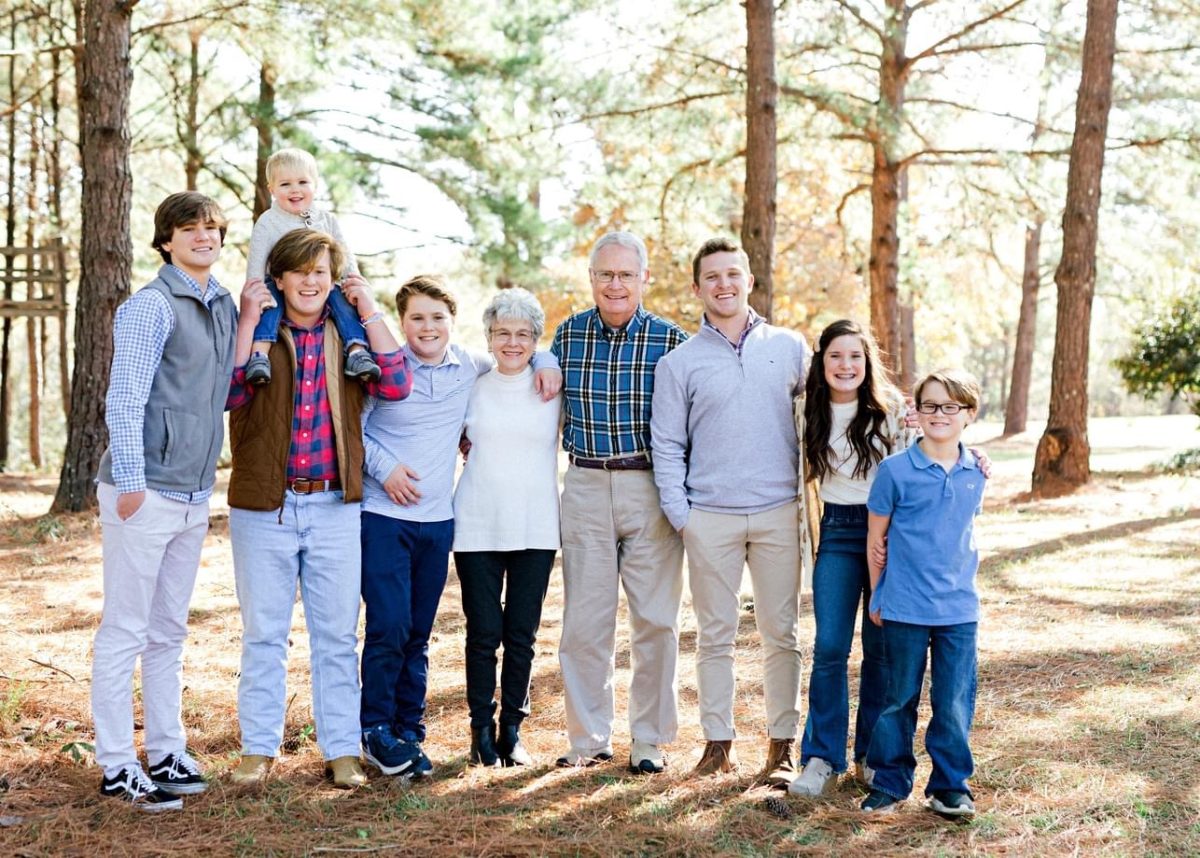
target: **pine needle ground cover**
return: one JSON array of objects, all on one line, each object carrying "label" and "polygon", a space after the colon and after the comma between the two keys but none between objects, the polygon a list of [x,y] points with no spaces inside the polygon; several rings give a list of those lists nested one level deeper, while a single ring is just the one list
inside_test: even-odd
[{"label": "pine needle ground cover", "polygon": [[[432,642],[428,751],[438,769],[432,781],[411,786],[376,776],[366,790],[344,793],[325,785],[311,720],[307,638],[298,604],[291,642],[285,752],[264,789],[235,789],[224,776],[239,757],[236,696],[240,633],[225,515],[218,501],[192,608],[185,671],[184,715],[192,749],[214,781],[205,795],[186,799],[184,811],[147,817],[98,796],[99,771],[90,764],[89,652],[101,602],[100,535],[95,516],[46,517],[55,484],[45,477],[0,475],[0,850],[3,855],[626,855],[1200,855],[1200,475],[1179,452],[1200,446],[1194,417],[1097,419],[1091,425],[1095,481],[1082,492],[1048,502],[1027,499],[1035,432],[1000,442],[992,425],[971,428],[996,463],[977,537],[982,551],[979,697],[973,741],[978,815],[969,822],[949,823],[921,809],[919,794],[930,769],[920,742],[929,713],[923,708],[918,736],[918,795],[885,820],[866,820],[856,809],[863,792],[847,777],[828,801],[795,800],[752,785],[765,753],[760,666],[752,614],[742,615],[738,665],[739,773],[696,780],[688,775],[701,750],[694,677],[695,622],[685,595],[680,670],[682,735],[669,749],[668,773],[650,778],[626,772],[625,690],[629,674],[627,628],[618,630],[616,760],[591,769],[559,770],[551,763],[566,747],[556,648],[561,623],[561,579],[556,570],[539,634],[531,717],[522,733],[538,764],[527,769],[481,770],[465,766],[469,739],[463,680],[463,624],[455,576],[451,575]],[[807,598],[801,617],[807,664],[814,626]]]}]

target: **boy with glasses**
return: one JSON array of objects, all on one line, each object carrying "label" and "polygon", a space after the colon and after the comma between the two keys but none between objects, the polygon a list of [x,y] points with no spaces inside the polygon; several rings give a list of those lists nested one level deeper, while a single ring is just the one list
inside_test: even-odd
[{"label": "boy with glasses", "polygon": [[[974,581],[979,559],[973,536],[973,518],[980,512],[986,479],[974,455],[960,443],[963,430],[975,418],[980,400],[980,384],[961,370],[931,373],[916,386],[915,395],[923,437],[917,444],[882,461],[868,500],[868,551],[872,594],[869,619],[882,629],[888,660],[888,683],[883,711],[875,724],[865,762],[874,772],[871,792],[861,805],[867,813],[889,813],[912,792],[915,764],[912,747],[923,680],[929,651],[932,715],[924,741],[934,768],[926,791],[928,809],[948,817],[971,816],[975,810],[968,780],[974,769],[968,738],[974,712],[976,685],[976,635],[980,604]],[[886,562],[878,561],[886,537]]]}]

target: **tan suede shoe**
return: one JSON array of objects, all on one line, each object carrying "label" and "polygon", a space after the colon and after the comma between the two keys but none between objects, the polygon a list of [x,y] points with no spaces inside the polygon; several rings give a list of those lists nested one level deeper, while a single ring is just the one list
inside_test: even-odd
[{"label": "tan suede shoe", "polygon": [[736,770],[737,762],[732,740],[711,740],[706,743],[702,756],[693,771],[694,775],[703,776],[718,773],[732,772]]},{"label": "tan suede shoe", "polygon": [[243,755],[238,765],[230,774],[230,782],[236,785],[248,785],[259,784],[266,779],[275,759],[262,755]]},{"label": "tan suede shoe", "polygon": [[770,786],[774,788],[786,790],[798,774],[792,758],[793,739],[769,739],[767,758],[763,768],[756,778],[756,783]]},{"label": "tan suede shoe", "polygon": [[344,756],[327,761],[325,771],[326,777],[331,779],[335,787],[346,789],[353,789],[367,785],[368,780],[357,756]]}]

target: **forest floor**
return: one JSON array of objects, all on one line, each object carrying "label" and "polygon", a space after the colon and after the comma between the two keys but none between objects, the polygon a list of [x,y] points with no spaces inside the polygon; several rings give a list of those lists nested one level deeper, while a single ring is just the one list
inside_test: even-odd
[{"label": "forest floor", "polygon": [[[311,722],[307,639],[298,605],[292,639],[285,755],[263,790],[236,789],[224,777],[239,757],[236,698],[240,630],[222,495],[217,501],[192,608],[186,656],[184,714],[191,746],[213,780],[207,794],[186,799],[183,812],[144,816],[97,795],[99,775],[90,758],[89,652],[101,605],[100,530],[94,515],[46,516],[55,485],[49,476],[0,476],[0,855],[299,855],[303,854],[524,855],[1200,855],[1200,503],[1200,473],[1165,473],[1157,466],[1182,449],[1200,447],[1195,417],[1093,420],[1093,483],[1070,497],[1037,502],[1026,496],[1037,431],[1002,441],[986,423],[970,430],[996,464],[976,536],[982,549],[979,690],[974,731],[976,818],[950,823],[924,810],[919,797],[930,769],[918,736],[917,794],[891,817],[867,820],[857,809],[862,790],[848,777],[827,801],[795,800],[752,785],[765,750],[758,646],[752,614],[742,616],[738,665],[739,773],[699,779],[689,776],[703,744],[696,713],[694,617],[685,596],[682,626],[680,738],[670,748],[669,772],[651,778],[628,773],[624,700],[629,672],[627,628],[622,618],[618,641],[617,759],[592,769],[560,770],[551,763],[566,747],[556,648],[561,618],[561,578],[555,573],[538,642],[531,717],[522,733],[538,764],[524,769],[486,770],[467,768],[468,730],[463,688],[463,622],[456,579],[451,575],[431,646],[428,752],[437,766],[433,779],[412,786],[375,776],[369,788],[346,794],[324,785]],[[807,595],[801,618],[807,665],[814,627]]]}]

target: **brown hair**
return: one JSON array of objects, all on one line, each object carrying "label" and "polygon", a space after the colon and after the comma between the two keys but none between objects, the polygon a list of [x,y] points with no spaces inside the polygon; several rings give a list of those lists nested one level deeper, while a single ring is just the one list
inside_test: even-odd
[{"label": "brown hair", "polygon": [[403,319],[409,300],[416,295],[424,295],[432,299],[446,304],[451,316],[456,316],[457,308],[457,303],[455,299],[445,288],[445,281],[440,275],[432,274],[422,274],[413,277],[404,283],[396,293],[396,306],[398,315]]},{"label": "brown hair", "polygon": [[980,383],[973,375],[963,370],[940,370],[927,375],[915,386],[914,397],[918,408],[922,402],[922,394],[925,387],[932,382],[940,383],[947,391],[954,401],[973,411],[977,411],[981,402],[982,397]]},{"label": "brown hair", "polygon": [[322,254],[327,250],[329,255],[331,278],[339,281],[344,263],[344,254],[338,242],[329,234],[319,231],[306,228],[300,228],[289,232],[279,239],[270,252],[266,264],[267,272],[277,282],[281,279],[284,273],[290,271],[309,272],[316,266]]},{"label": "brown hair", "polygon": [[864,326],[853,320],[843,319],[832,323],[823,330],[810,365],[806,382],[804,455],[811,477],[822,481],[833,470],[829,459],[832,424],[831,405],[832,401],[824,366],[825,356],[832,342],[842,336],[851,335],[859,338],[865,358],[864,380],[857,389],[858,409],[846,430],[846,437],[855,458],[852,478],[864,479],[870,471],[893,447],[895,439],[888,435],[887,416],[894,403],[900,400],[900,394],[888,380],[875,339]]},{"label": "brown hair", "polygon": [[751,274],[748,256],[740,246],[728,238],[716,237],[705,241],[694,256],[692,264],[693,284],[699,284],[700,265],[703,258],[712,255],[725,252],[737,254],[742,265],[747,274]]},{"label": "brown hair", "polygon": [[155,228],[152,247],[158,250],[164,262],[170,264],[172,260],[170,252],[164,249],[163,245],[170,243],[176,228],[201,223],[205,225],[214,225],[219,228],[222,246],[225,239],[228,223],[218,203],[206,196],[194,191],[186,191],[172,194],[163,200],[157,208],[154,218]]}]

